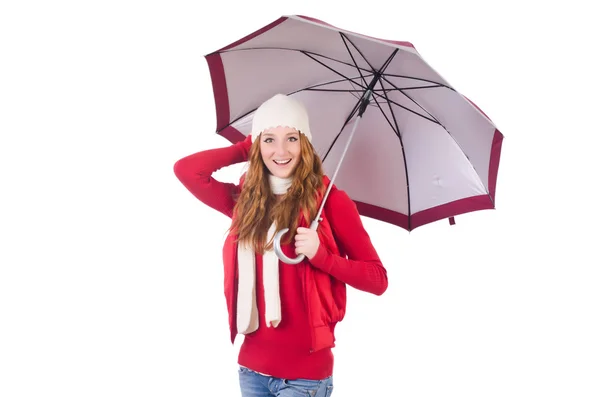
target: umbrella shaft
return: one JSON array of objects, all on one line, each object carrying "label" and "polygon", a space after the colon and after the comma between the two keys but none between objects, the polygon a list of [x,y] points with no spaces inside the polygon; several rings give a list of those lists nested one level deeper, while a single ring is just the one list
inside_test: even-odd
[{"label": "umbrella shaft", "polygon": [[[333,175],[330,179],[330,182],[327,189],[318,212],[315,221],[320,220],[320,216],[323,210],[326,201],[335,179],[352,140],[357,127],[358,123],[362,117],[362,112],[360,112],[358,116],[353,125],[352,130],[344,148],[343,152],[337,165]],[[370,93],[369,91],[364,99],[364,101],[368,103],[368,100]]]}]

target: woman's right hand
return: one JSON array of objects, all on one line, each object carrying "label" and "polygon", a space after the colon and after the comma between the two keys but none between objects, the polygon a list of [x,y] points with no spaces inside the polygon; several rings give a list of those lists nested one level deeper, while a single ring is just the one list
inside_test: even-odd
[{"label": "woman's right hand", "polygon": [[249,152],[252,145],[252,135],[250,134],[242,141],[240,141],[236,143],[242,150],[244,154],[244,158],[247,160],[249,156]]}]

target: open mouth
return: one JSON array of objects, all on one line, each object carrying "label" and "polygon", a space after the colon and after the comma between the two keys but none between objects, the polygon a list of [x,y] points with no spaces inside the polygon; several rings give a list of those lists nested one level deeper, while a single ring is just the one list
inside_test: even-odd
[{"label": "open mouth", "polygon": [[273,160],[276,164],[281,166],[286,165],[291,162],[291,159],[286,159],[288,160]]}]

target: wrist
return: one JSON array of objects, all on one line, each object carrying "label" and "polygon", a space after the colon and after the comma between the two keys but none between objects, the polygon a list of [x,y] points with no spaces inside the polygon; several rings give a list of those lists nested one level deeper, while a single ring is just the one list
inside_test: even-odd
[{"label": "wrist", "polygon": [[236,142],[236,146],[238,146],[242,152],[244,156],[244,159],[247,160],[249,156],[249,152],[251,147],[253,143],[251,134],[250,133],[244,140]]},{"label": "wrist", "polygon": [[250,147],[251,147],[251,142],[249,146],[248,142],[248,138],[239,141],[231,145],[238,149],[242,155],[245,162],[248,159]]},{"label": "wrist", "polygon": [[324,246],[323,244],[319,244],[319,245],[316,252],[312,258],[308,258],[311,264],[316,267],[321,268],[324,266],[327,261],[327,258],[329,254],[327,250]]}]

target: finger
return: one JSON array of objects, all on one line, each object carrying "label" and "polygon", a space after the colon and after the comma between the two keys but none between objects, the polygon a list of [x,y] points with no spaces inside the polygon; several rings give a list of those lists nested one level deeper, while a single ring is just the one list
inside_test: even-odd
[{"label": "finger", "polygon": [[308,231],[296,234],[298,235],[296,236],[301,236],[301,238],[315,238],[318,236],[316,232],[309,229],[308,230]]},{"label": "finger", "polygon": [[306,235],[301,235],[298,234],[295,236],[295,240],[298,241],[305,241],[310,237]]},{"label": "finger", "polygon": [[310,232],[310,229],[303,227],[298,227],[297,229],[297,233],[300,234],[307,234],[305,233]]}]

